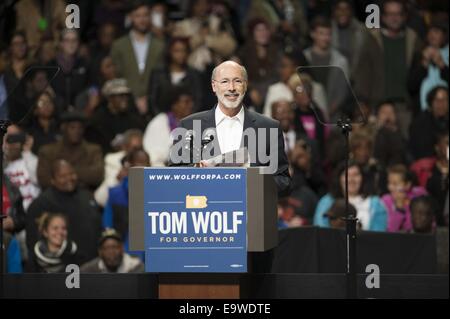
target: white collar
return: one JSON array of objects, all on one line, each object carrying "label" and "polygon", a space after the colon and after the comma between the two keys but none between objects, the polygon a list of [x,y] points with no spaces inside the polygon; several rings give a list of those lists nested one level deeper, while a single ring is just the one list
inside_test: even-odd
[{"label": "white collar", "polygon": [[217,105],[215,111],[215,122],[217,127],[223,120],[227,118],[232,119],[236,118],[243,126],[245,114],[244,107],[242,104],[239,113],[232,117],[230,117],[223,113],[219,106],[220,105]]}]

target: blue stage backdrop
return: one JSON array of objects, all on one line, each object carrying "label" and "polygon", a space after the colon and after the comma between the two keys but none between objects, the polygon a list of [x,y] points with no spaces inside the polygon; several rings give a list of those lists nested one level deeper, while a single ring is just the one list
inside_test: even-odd
[{"label": "blue stage backdrop", "polygon": [[145,263],[147,272],[247,272],[246,195],[246,170],[242,168],[177,168],[169,169],[146,168],[145,173],[144,185],[145,245]]}]

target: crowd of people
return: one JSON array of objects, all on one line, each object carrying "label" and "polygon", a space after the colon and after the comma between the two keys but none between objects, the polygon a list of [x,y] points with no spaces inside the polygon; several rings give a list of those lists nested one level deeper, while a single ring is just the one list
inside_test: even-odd
[{"label": "crowd of people", "polygon": [[[194,112],[211,109],[218,102],[211,88],[211,71],[224,60],[234,60],[246,67],[248,74],[248,88],[244,101],[245,106],[278,120],[282,129],[292,178],[292,188],[288,197],[278,198],[279,228],[310,226],[345,228],[344,179],[345,140],[338,127],[322,123],[333,123],[344,116],[354,122],[350,137],[349,194],[350,210],[357,215],[359,230],[412,233],[434,233],[448,230],[448,196],[449,160],[448,103],[449,50],[448,43],[448,1],[379,0],[381,27],[369,29],[365,24],[365,1],[339,0],[218,0],[124,1],[120,0],[76,1],[80,9],[80,29],[66,29],[65,0],[20,0],[12,6],[3,8],[6,17],[0,26],[3,35],[0,41],[0,118],[9,118],[14,124],[9,127],[4,141],[3,204],[7,265],[8,272],[62,272],[67,264],[76,263],[86,272],[143,272],[143,254],[128,250],[128,168],[135,166],[167,166],[172,132],[183,118]],[[61,69],[55,78],[49,72],[52,66]]]}]

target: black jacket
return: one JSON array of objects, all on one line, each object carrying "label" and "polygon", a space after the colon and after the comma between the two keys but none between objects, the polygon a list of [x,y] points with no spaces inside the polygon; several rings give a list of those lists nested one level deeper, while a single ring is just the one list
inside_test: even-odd
[{"label": "black jacket", "polygon": [[79,259],[79,263],[84,263],[97,256],[97,241],[101,232],[101,222],[99,210],[91,193],[84,189],[80,188],[71,193],[64,193],[52,187],[50,187],[34,200],[28,209],[26,230],[27,234],[27,246],[33,261],[35,257],[33,253],[35,244],[40,238],[36,221],[44,212],[57,213],[61,213],[67,216],[68,224],[68,237],[78,245]]},{"label": "black jacket", "polygon": [[[243,128],[244,132],[247,128],[251,128],[255,129],[256,135],[256,142],[261,137],[258,128],[276,128],[278,132],[277,140],[278,144],[277,152],[278,158],[278,163],[276,172],[273,174],[278,190],[279,196],[284,196],[289,195],[291,183],[291,177],[288,168],[288,162],[284,147],[284,138],[278,121],[274,120],[256,112],[249,110],[244,105],[245,115]],[[209,110],[193,114],[181,120],[180,127],[189,130],[193,130],[193,120],[201,120],[201,126],[202,136],[207,132],[205,132],[208,128],[212,128],[215,132],[216,123],[215,122],[215,107]],[[248,140],[244,138],[241,141],[241,146],[245,147],[250,151],[253,147],[258,155],[260,152],[258,144],[254,145],[249,145]],[[266,130],[265,143],[265,147],[264,154],[270,154],[270,145],[269,130]],[[268,166],[268,163],[262,163],[257,156],[256,160],[252,160],[251,166]],[[176,148],[172,147],[170,154],[174,154]],[[180,141],[181,138],[174,142],[174,145]]]}]

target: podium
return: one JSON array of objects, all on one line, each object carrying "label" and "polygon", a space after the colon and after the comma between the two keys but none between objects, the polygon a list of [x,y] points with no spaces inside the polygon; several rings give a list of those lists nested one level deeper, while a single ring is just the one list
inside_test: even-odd
[{"label": "podium", "polygon": [[[157,217],[148,220],[148,216],[157,214],[148,212],[148,203],[156,203],[163,210],[178,215],[180,206],[185,207],[185,201],[148,201],[152,194],[157,193],[156,200],[179,197],[186,195],[186,208],[190,202],[192,195],[209,194],[225,196],[236,191],[232,181],[224,179],[211,182],[206,178],[210,176],[231,176],[238,170],[243,173],[244,179],[241,183],[245,195],[239,189],[236,194],[242,197],[241,206],[245,220],[244,228],[246,238],[242,247],[246,248],[247,269],[251,269],[253,253],[261,253],[274,248],[277,244],[278,237],[277,224],[277,188],[274,180],[271,175],[260,173],[260,167],[237,168],[198,168],[178,167],[156,168],[132,167],[129,173],[129,249],[150,252],[148,244],[150,228],[153,232],[158,231],[158,227],[154,225],[150,226],[149,221],[155,222]],[[183,258],[185,251],[177,250],[167,250],[161,258],[162,264],[158,266],[159,299],[232,299],[245,298],[245,289],[241,279],[243,274],[248,273],[235,268],[243,265],[233,265],[223,271],[211,264],[211,268],[201,269],[184,268],[188,271],[178,270],[176,263],[178,257]],[[206,207],[210,202],[214,203],[215,210],[226,210],[226,205],[234,201],[212,201],[206,196],[196,196],[201,199],[205,197],[205,202],[194,199],[200,207]],[[191,179],[175,179],[183,174],[187,176],[198,177],[195,185],[191,187]],[[186,216],[178,219],[178,230],[183,229],[181,221],[186,220]],[[215,254],[229,254],[229,250],[223,249]],[[230,248],[227,243],[221,243],[221,248]],[[189,254],[195,255],[200,250],[191,250]],[[149,260],[158,264],[158,257]],[[212,254],[211,249],[211,261],[216,260]],[[159,247],[158,253],[166,248]],[[188,190],[178,189],[188,186]],[[161,229],[167,233],[169,229]]]}]

